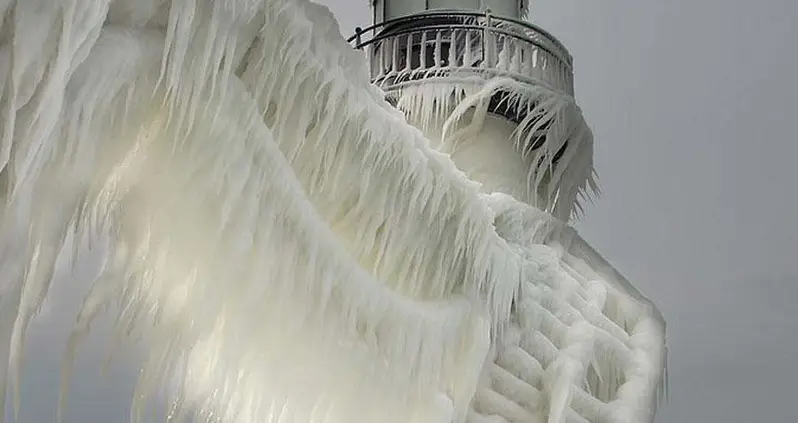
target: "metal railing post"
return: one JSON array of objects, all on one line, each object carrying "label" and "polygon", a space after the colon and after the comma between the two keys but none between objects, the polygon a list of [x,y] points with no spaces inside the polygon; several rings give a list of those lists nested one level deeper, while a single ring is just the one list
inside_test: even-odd
[{"label": "metal railing post", "polygon": [[483,36],[483,61],[482,66],[485,68],[489,68],[493,66],[493,53],[492,30],[491,32],[492,24],[492,14],[490,9],[486,9],[485,14],[485,26]]},{"label": "metal railing post", "polygon": [[363,29],[360,27],[356,27],[355,30],[356,48],[361,48],[362,42],[362,37]]}]

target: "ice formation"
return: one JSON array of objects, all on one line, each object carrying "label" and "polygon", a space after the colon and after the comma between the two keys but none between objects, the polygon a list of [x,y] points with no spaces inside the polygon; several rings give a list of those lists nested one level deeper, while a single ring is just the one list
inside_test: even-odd
[{"label": "ice formation", "polygon": [[[510,78],[492,78],[486,82],[481,77],[465,78],[446,76],[427,83],[412,85],[393,91],[390,96],[405,114],[409,122],[423,131],[436,150],[447,153],[459,168],[466,170],[469,177],[481,183],[480,192],[504,192],[520,201],[551,213],[556,218],[565,221],[582,211],[581,201],[592,191],[597,191],[592,164],[593,143],[592,135],[572,97],[543,86],[520,83]],[[511,109],[523,111],[519,123],[513,123],[502,117],[489,113],[490,100],[498,94],[502,95],[502,102]]]},{"label": "ice formation", "polygon": [[[149,350],[134,399],[134,418],[162,384],[179,380],[169,421],[192,416],[198,421],[245,422],[634,422],[651,420],[664,360],[664,325],[655,308],[620,277],[568,227],[551,216],[506,195],[485,192],[441,152],[370,84],[364,58],[345,43],[328,9],[303,0],[0,0],[0,137],[0,162],[3,203],[0,219],[0,377],[17,393],[27,326],[46,297],[58,255],[73,254],[84,239],[108,243],[107,261],[84,302],[72,339],[77,342],[110,304],[117,304],[116,331],[145,339]],[[576,194],[585,184],[560,180]]]}]

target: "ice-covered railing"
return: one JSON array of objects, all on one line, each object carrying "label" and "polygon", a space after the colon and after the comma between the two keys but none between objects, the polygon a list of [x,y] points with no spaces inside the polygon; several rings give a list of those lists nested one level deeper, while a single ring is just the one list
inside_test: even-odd
[{"label": "ice-covered railing", "polygon": [[434,11],[382,22],[364,29],[359,28],[349,40],[355,47],[367,51],[369,71],[374,82],[387,92],[424,80],[455,77],[483,76],[486,80],[496,77],[509,77],[521,82],[545,85],[555,90],[573,96],[572,58],[563,45],[555,38],[544,30],[524,21],[496,16],[486,13],[447,11]]},{"label": "ice-covered railing", "polygon": [[542,270],[558,275],[556,284],[550,284],[543,278],[522,282],[513,318],[507,330],[505,340],[493,350],[492,363],[487,365],[485,381],[481,384],[471,405],[472,423],[564,421],[570,423],[651,422],[667,391],[665,372],[667,357],[664,320],[658,309],[621,275],[572,228],[533,207],[521,206],[500,194],[487,197],[496,215],[495,223],[498,233],[510,243],[521,247],[532,260],[547,254],[559,257],[559,268]]}]

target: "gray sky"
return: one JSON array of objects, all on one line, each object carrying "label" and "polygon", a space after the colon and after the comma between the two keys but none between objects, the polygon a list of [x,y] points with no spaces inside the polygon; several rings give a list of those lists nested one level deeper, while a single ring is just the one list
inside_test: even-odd
[{"label": "gray sky", "polygon": [[[793,168],[798,156],[798,133],[793,127],[798,115],[798,3],[794,0],[602,0],[533,0],[533,20],[560,38],[575,57],[577,98],[596,136],[596,160],[604,194],[577,226],[590,242],[661,308],[667,320],[670,355],[670,398],[658,419],[659,423],[798,422],[795,385],[798,375],[798,200]],[[122,365],[111,366],[108,380],[99,377],[100,352],[83,347],[72,392],[67,423],[126,422],[135,371]],[[62,347],[70,319],[45,319],[34,327],[25,383],[21,423],[52,422]],[[324,0],[339,17],[344,32],[370,22],[365,0]],[[63,291],[64,296],[78,298],[80,294]],[[69,316],[69,310],[58,310],[57,316]],[[87,345],[98,345],[101,335]]]}]

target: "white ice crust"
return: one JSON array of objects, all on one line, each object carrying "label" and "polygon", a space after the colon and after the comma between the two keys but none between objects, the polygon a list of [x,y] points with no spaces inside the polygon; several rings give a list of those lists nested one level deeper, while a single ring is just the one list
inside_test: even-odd
[{"label": "white ice crust", "polygon": [[302,0],[1,0],[0,9],[0,253],[0,376],[18,397],[27,326],[47,296],[57,258],[87,240],[108,243],[106,263],[85,300],[70,345],[74,347],[109,305],[117,305],[116,332],[146,341],[148,354],[133,401],[134,418],[162,384],[179,380],[169,419],[195,415],[196,421],[247,422],[446,423],[468,421],[548,422],[650,422],[664,367],[664,324],[657,311],[562,222],[506,195],[486,193],[415,128],[370,85],[363,56],[346,45],[328,9]]}]

